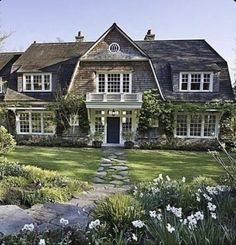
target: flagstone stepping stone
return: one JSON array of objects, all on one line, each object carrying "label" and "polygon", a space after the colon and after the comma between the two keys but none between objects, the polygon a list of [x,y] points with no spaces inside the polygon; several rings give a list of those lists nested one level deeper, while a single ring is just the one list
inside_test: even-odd
[{"label": "flagstone stepping stone", "polygon": [[118,166],[111,166],[110,168],[114,169],[119,171],[128,170],[128,167],[126,166],[116,165]]},{"label": "flagstone stepping stone", "polygon": [[105,180],[96,176],[96,177],[93,178],[93,183],[104,183],[105,181]]},{"label": "flagstone stepping stone", "polygon": [[110,163],[101,163],[100,166],[103,167],[109,167],[113,165]]},{"label": "flagstone stepping stone", "polygon": [[120,180],[114,180],[110,182],[110,184],[119,185],[124,185],[124,182]]},{"label": "flagstone stepping stone", "polygon": [[110,159],[121,164],[124,164],[125,161],[124,160],[114,159]]},{"label": "flagstone stepping stone", "polygon": [[102,158],[101,162],[104,163],[111,163],[112,161],[110,159],[106,158]]},{"label": "flagstone stepping stone", "polygon": [[130,179],[125,179],[124,182],[128,184],[129,182],[130,184]]},{"label": "flagstone stepping stone", "polygon": [[104,171],[104,167],[100,166],[97,171],[100,172]]},{"label": "flagstone stepping stone", "polygon": [[105,171],[101,172],[97,172],[96,176],[97,175],[99,177],[105,177],[107,174],[107,172]]},{"label": "flagstone stepping stone", "polygon": [[128,175],[128,171],[121,171],[120,170],[119,175],[123,176],[127,176]]},{"label": "flagstone stepping stone", "polygon": [[111,177],[115,179],[122,180],[126,178],[125,176],[117,175],[112,175]]}]

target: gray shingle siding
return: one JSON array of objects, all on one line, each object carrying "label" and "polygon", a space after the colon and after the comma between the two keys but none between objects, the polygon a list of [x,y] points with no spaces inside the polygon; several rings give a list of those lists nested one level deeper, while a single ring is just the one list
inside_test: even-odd
[{"label": "gray shingle siding", "polygon": [[[227,65],[224,59],[204,40],[172,40],[138,41],[135,42],[147,55],[142,54],[138,49],[116,30],[112,30],[103,41],[92,50],[86,58],[95,60],[92,62],[81,61],[79,69],[75,74],[72,89],[78,93],[95,92],[95,86],[94,81],[91,81],[91,73],[100,69],[123,68],[127,68],[133,70],[133,92],[140,92],[152,88],[156,88],[156,84],[148,62],[139,59],[150,57],[162,91],[166,100],[176,101],[203,102],[216,99],[229,100],[233,100],[234,98]],[[55,99],[55,93],[59,87],[66,91],[71,81],[77,63],[83,54],[90,49],[95,42],[71,42],[69,43],[51,43],[33,44],[16,60],[14,64],[10,64],[11,70],[11,75],[8,67],[9,82],[5,98],[6,101],[18,100],[21,101],[32,101],[36,100],[47,101],[51,101]],[[179,71],[210,71],[214,72],[214,77],[213,92],[179,92]],[[53,93],[28,93],[18,92],[17,76],[21,76],[25,72],[49,72],[53,74]],[[107,51],[107,46],[113,42],[118,42],[122,50],[117,57]],[[0,67],[5,66],[9,61],[1,61],[2,54],[0,54]]]}]

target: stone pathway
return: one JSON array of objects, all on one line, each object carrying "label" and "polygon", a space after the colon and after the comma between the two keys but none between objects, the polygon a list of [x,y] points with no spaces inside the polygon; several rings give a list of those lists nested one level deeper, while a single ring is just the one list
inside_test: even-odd
[{"label": "stone pathway", "polygon": [[121,186],[128,185],[130,182],[128,168],[125,164],[125,159],[124,152],[123,148],[113,147],[103,147],[103,158],[102,158],[95,177],[93,179],[93,183],[98,184],[109,184],[113,186]]},{"label": "stone pathway", "polygon": [[95,202],[117,192],[124,192],[129,189],[128,167],[125,165],[123,148],[103,148],[103,156],[98,170],[97,175],[94,179],[93,189],[80,195],[75,197],[65,204],[57,204],[51,203],[34,205],[29,209],[23,209],[15,205],[8,205],[0,206],[0,235],[7,235],[18,232],[22,229],[24,225],[32,223],[42,230],[46,227],[50,229],[55,229],[61,226],[60,223],[60,219],[63,218],[68,220],[70,225],[78,225],[82,228],[86,227],[89,221],[90,217],[89,215],[91,210],[94,206]]}]

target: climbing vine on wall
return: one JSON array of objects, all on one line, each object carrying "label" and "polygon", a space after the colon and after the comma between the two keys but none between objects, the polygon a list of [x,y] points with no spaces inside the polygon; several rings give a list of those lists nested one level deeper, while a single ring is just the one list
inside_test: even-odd
[{"label": "climbing vine on wall", "polygon": [[56,134],[61,135],[64,131],[70,127],[70,119],[72,115],[78,115],[79,123],[79,127],[82,133],[88,133],[89,129],[89,124],[86,106],[85,103],[85,99],[83,95],[77,95],[70,93],[66,95],[62,95],[61,93],[58,93],[55,103],[49,106],[50,111],[51,109],[55,111],[56,116],[55,118],[57,127],[56,128]]},{"label": "climbing vine on wall", "polygon": [[152,121],[156,119],[159,121],[159,128],[168,136],[173,136],[173,131],[175,123],[175,113],[178,112],[185,111],[191,113],[195,113],[204,112],[208,110],[218,110],[221,114],[220,126],[221,130],[221,136],[226,137],[232,136],[232,131],[234,131],[234,135],[236,135],[236,108],[235,104],[231,101],[227,101],[217,100],[205,103],[173,103],[161,100],[159,97],[157,90],[152,90],[144,92],[142,108],[139,115],[139,123],[138,132],[143,133],[147,132],[152,126]]}]

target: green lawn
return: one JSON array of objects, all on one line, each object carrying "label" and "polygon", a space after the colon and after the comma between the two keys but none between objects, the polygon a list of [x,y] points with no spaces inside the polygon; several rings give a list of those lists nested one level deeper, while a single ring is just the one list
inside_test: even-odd
[{"label": "green lawn", "polygon": [[57,170],[61,174],[65,176],[75,178],[82,181],[90,181],[97,169],[99,162],[101,158],[101,150],[94,149],[76,148],[67,148],[45,147],[33,147],[19,146],[7,156],[8,161],[12,161],[27,165],[34,165],[46,169],[53,170]]},{"label": "green lawn", "polygon": [[196,177],[200,175],[204,175],[208,177],[216,178],[220,175],[225,175],[223,168],[217,163],[215,161],[211,155],[206,152],[165,151],[141,150],[126,150],[127,164],[130,169],[131,179],[136,182],[143,181],[151,180],[157,177],[161,173],[164,175],[169,175],[170,178],[177,179],[181,178],[184,176],[186,177],[186,181],[191,181],[193,177]]}]

